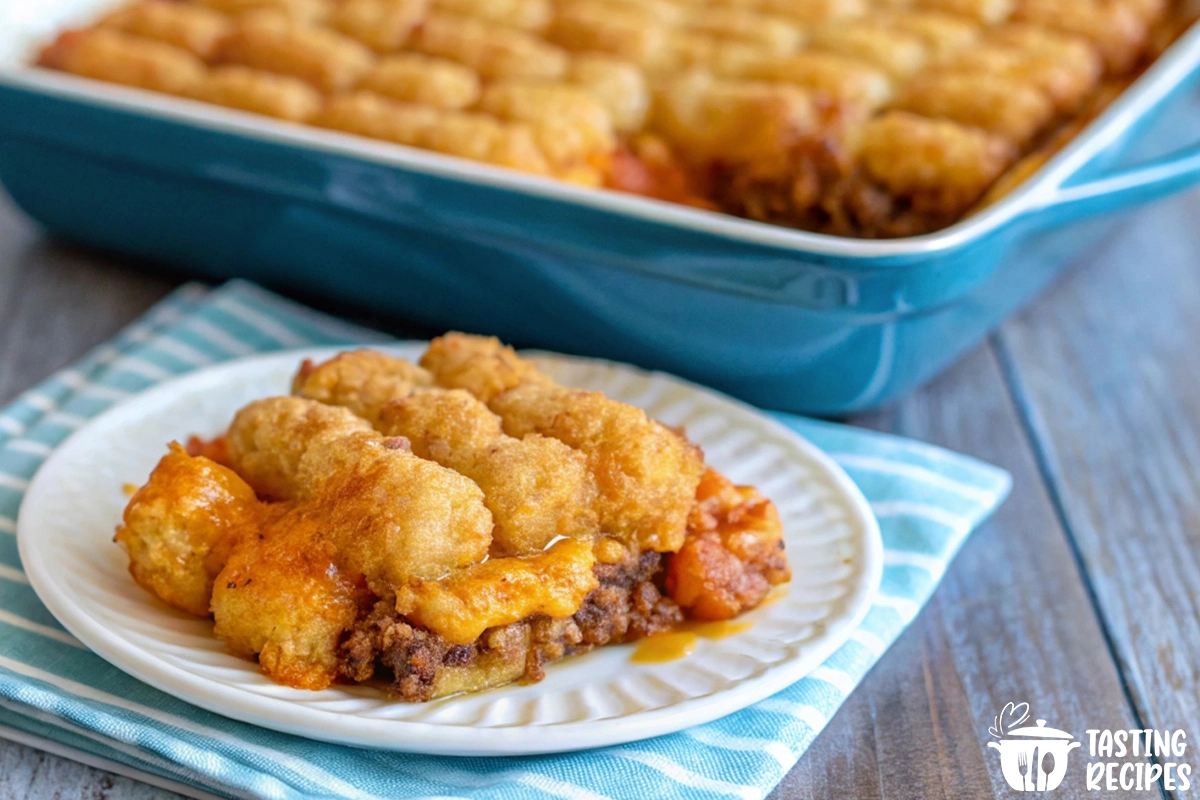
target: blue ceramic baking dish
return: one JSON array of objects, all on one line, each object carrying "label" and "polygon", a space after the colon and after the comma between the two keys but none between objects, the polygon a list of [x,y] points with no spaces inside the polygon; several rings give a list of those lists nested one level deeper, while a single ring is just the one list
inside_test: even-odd
[{"label": "blue ceramic baking dish", "polygon": [[41,0],[11,8],[0,22],[0,180],[21,207],[55,234],[216,279],[237,275],[286,290],[314,293],[434,326],[490,333],[520,344],[616,359],[677,373],[768,408],[832,415],[883,405],[933,376],[1034,295],[1112,225],[1105,215],[1200,181],[1199,107],[1191,90],[1200,64],[1200,27],[1189,31],[1073,142],[1006,199],[942,232],[899,240],[866,241],[801,232],[616,193],[584,189],[419,151],[24,67],[32,48],[66,25],[90,18],[112,0]]}]

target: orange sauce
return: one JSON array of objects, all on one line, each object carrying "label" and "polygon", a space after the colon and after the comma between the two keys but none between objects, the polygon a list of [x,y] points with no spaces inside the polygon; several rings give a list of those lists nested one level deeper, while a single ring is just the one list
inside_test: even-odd
[{"label": "orange sauce", "polygon": [[648,637],[640,642],[630,659],[635,663],[660,663],[676,660],[690,655],[695,649],[698,639],[703,638],[713,640],[723,639],[749,629],[753,623],[746,621],[718,621],[714,622],[688,622],[670,631]]},{"label": "orange sauce", "polygon": [[685,657],[694,651],[698,637],[694,632],[683,630],[677,630],[653,635],[641,641],[631,658],[634,663],[658,663],[672,661]]}]

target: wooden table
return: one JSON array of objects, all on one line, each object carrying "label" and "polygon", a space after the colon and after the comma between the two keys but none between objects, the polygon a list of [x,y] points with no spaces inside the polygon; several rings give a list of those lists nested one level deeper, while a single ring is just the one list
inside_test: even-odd
[{"label": "wooden table", "polygon": [[[995,517],[968,540],[927,608],[868,676],[776,792],[778,798],[977,798],[1009,795],[994,752],[984,747],[991,718],[1008,701],[1026,701],[1052,725],[1066,730],[1180,728],[1200,738],[1200,388],[1200,192],[1128,216],[1058,285],[934,383],[887,410],[854,418],[853,423],[926,440],[1002,465],[1014,474],[1013,494]],[[33,384],[103,340],[172,289],[176,282],[110,258],[49,242],[8,204],[0,199],[0,402]],[[10,743],[0,742],[0,797],[106,798],[114,800],[162,795],[159,790]],[[1118,792],[1088,793],[1078,764],[1054,797],[1132,796]],[[1200,778],[1188,794],[1155,789],[1132,797],[1200,796]],[[1186,760],[1200,771],[1200,739],[1192,739]]]}]

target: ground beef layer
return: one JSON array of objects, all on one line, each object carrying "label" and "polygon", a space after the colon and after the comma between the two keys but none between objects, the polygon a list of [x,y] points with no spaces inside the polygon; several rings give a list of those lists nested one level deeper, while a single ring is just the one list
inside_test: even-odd
[{"label": "ground beef layer", "polygon": [[509,625],[490,628],[471,645],[453,645],[428,630],[412,625],[396,612],[392,599],[380,599],[356,622],[340,647],[339,673],[343,679],[357,683],[378,678],[389,680],[391,694],[407,701],[424,701],[457,693],[478,691],[520,680],[531,682],[543,679],[544,664],[606,644],[632,641],[678,625],[684,619],[680,608],[661,591],[665,561],[660,553],[647,552],[618,564],[596,564],[594,571],[599,583],[573,617],[558,620],[539,614]]}]

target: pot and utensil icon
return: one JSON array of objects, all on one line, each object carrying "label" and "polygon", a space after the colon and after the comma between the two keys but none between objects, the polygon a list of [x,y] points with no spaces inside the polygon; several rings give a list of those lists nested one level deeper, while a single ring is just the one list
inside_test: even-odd
[{"label": "pot and utensil icon", "polygon": [[1010,787],[1017,791],[1051,791],[1060,785],[1065,775],[1070,751],[1081,745],[1069,732],[1046,727],[1046,720],[1038,719],[1035,726],[1016,727],[1028,717],[1028,705],[1023,703],[1018,706],[1009,703],[997,718],[996,725],[989,731],[1000,741],[989,741],[988,746],[1000,752],[1002,774]]}]

